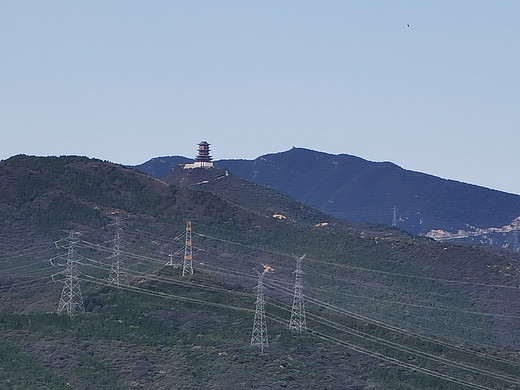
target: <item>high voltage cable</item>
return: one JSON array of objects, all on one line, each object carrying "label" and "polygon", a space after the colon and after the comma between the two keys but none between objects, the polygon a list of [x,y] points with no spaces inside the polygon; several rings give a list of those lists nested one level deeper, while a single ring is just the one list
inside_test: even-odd
[{"label": "high voltage cable", "polygon": [[[395,327],[388,325],[383,322],[377,321],[378,320],[369,319],[371,322],[375,321],[379,327],[380,326],[394,328],[395,331]],[[427,336],[415,334],[411,332],[404,331],[405,334],[409,334],[423,339],[428,339],[433,340]],[[141,258],[158,262],[163,263],[163,262],[147,256],[136,255],[136,257],[141,257]],[[343,309],[340,309],[341,314],[356,315]],[[248,245],[238,243],[227,240],[222,240],[234,244],[242,245],[247,247]],[[443,343],[452,348],[458,348],[448,343]],[[95,244],[87,243],[99,249],[101,249],[100,246],[96,246]],[[506,360],[503,361],[511,364],[515,364],[513,362]],[[325,304],[329,307],[331,305],[323,302],[319,304]],[[435,341],[433,342],[439,343],[439,340],[432,339]],[[490,357],[488,355],[484,354],[480,356]],[[363,317],[364,321],[368,319],[367,317]],[[376,270],[363,269],[369,271],[374,271]],[[213,237],[208,237],[214,239],[221,240]],[[475,353],[475,351],[469,351],[470,353]],[[410,277],[410,275],[400,275]],[[332,266],[336,264],[330,263]],[[453,281],[445,280],[451,282],[457,282]],[[254,249],[260,249],[259,247]],[[375,272],[381,272],[380,270]],[[135,255],[134,253],[130,255]],[[487,314],[486,312],[482,314]],[[468,352],[468,350],[463,350]],[[387,271],[382,271],[385,272]],[[249,276],[251,275],[246,275]],[[490,285],[485,285],[488,286]]]},{"label": "high voltage cable", "polygon": [[[1,272],[11,271],[24,268],[33,266],[37,264],[42,264],[46,263],[41,260],[39,260],[34,262],[33,262],[19,266],[14,267],[10,268],[4,268],[0,269]],[[6,276],[17,276],[14,274],[12,275],[3,275]]]},{"label": "high voltage cable", "polygon": [[[502,317],[506,318],[519,319],[520,317],[501,314],[490,313],[469,311],[462,309],[458,311],[468,314],[488,316],[493,317]],[[411,306],[422,307],[426,309],[441,311],[443,310],[442,308],[426,306],[419,305],[389,300],[384,300],[382,301],[390,302],[394,303],[398,305],[406,305]],[[127,255],[157,262],[158,264],[162,264],[165,262],[163,261],[148,257],[138,255],[128,252]],[[247,277],[251,277],[251,275],[243,274],[242,275]],[[370,299],[376,300],[379,298],[365,298]],[[458,310],[453,309],[450,311],[456,311]],[[449,311],[451,309],[443,309]],[[94,244],[88,243],[91,245],[96,245]],[[108,249],[105,250],[109,251]]]},{"label": "high voltage cable", "polygon": [[[183,286],[194,287],[229,293],[246,297],[252,298],[252,294],[234,290],[230,290],[226,288],[222,287],[214,286],[208,286],[188,281],[179,280],[162,276],[156,275],[152,273],[148,273],[132,270],[128,270],[135,274],[141,274],[140,276],[144,278],[145,277],[151,280],[156,280],[174,284]],[[88,258],[84,258],[91,262],[100,264],[102,265],[87,264],[83,264],[85,265],[94,267],[100,269],[105,270],[108,268],[100,262]]]},{"label": "high voltage cable", "polygon": [[35,249],[27,250],[23,252],[16,254],[14,253],[0,254],[0,260],[5,261],[3,260],[8,260],[31,255],[39,254],[43,252],[47,252],[56,249],[53,247],[47,247],[49,248],[41,249]]},{"label": "high voltage cable", "polygon": [[[416,354],[424,358],[431,359],[440,363],[450,365],[475,372],[480,374],[492,376],[498,379],[508,381],[511,377],[504,375],[494,373],[451,361],[447,359],[437,357],[428,353],[418,351],[416,352],[409,348],[396,343],[391,342],[359,331],[347,330],[343,325],[333,321],[325,319],[315,315],[311,315],[312,318],[325,325],[333,327],[337,330],[349,333],[354,336],[366,339],[373,342],[380,342],[390,346],[391,347],[406,353]],[[131,287],[130,289],[141,291],[149,293],[149,290]],[[162,296],[171,296],[171,294],[153,292]],[[208,303],[207,301],[197,300],[200,303]],[[285,310],[288,310],[282,306],[274,305]],[[183,297],[183,300],[191,301],[191,299]],[[210,286],[200,286],[198,287],[207,288]],[[227,289],[223,289],[227,292],[231,292]],[[217,305],[222,307],[222,303]],[[179,298],[178,296],[174,296],[172,297]],[[228,305],[224,305],[223,307],[230,306]],[[210,304],[216,304],[211,302]],[[449,346],[453,348],[450,344]]]},{"label": "high voltage cable", "polygon": [[[229,234],[233,236],[241,236],[244,238],[251,238],[251,235],[246,233],[242,233],[220,228],[214,226],[210,226],[197,222],[192,223],[195,225],[203,226],[210,229]],[[318,229],[317,228],[315,233],[307,232],[314,236],[323,235],[323,232]],[[350,251],[366,251],[366,249],[362,248],[351,248]],[[257,247],[256,249],[260,250],[274,253],[278,253],[274,251],[262,248]],[[285,253],[279,252],[282,256],[290,256]],[[231,243],[241,244],[235,241]],[[203,233],[198,233],[199,235],[203,235]],[[211,236],[210,236],[207,237],[216,238]]]},{"label": "high voltage cable", "polygon": [[[356,298],[383,302],[398,305],[415,307],[435,310],[439,311],[462,312],[468,314],[480,315],[493,317],[496,316],[502,316],[493,313],[469,311],[460,309],[453,309],[443,306],[429,306],[403,302],[387,299],[366,297],[361,295],[351,294],[340,292],[334,292],[334,294],[338,294]],[[239,276],[253,278],[251,275],[232,270],[228,271],[225,268],[219,267],[205,263],[199,263],[208,268],[215,268],[220,269],[223,271],[204,270],[207,272],[212,272],[221,275],[237,274]],[[284,282],[280,280],[270,279],[271,281],[267,286],[277,286],[277,283],[282,288],[281,284],[290,284],[290,282]],[[318,291],[326,293],[331,293],[331,291],[314,287],[306,287],[307,290]],[[287,293],[291,292],[287,287],[283,287]],[[485,330],[481,328],[476,328],[474,329]],[[314,301],[318,302],[318,299],[313,299]],[[520,318],[520,317],[511,317],[514,318]],[[320,302],[327,303],[322,301]]]},{"label": "high voltage cable", "polygon": [[[344,315],[348,315],[352,317],[378,326],[391,331],[407,335],[408,336],[417,338],[431,343],[440,344],[467,353],[473,353],[486,358],[518,366],[520,366],[520,364],[515,362],[490,355],[477,351],[470,350],[466,348],[454,345],[449,343],[426,335],[418,334],[412,331],[408,331],[383,322],[375,319],[360,315],[339,307],[313,298],[306,297],[308,301],[315,304],[337,312]],[[282,288],[281,292],[291,293],[286,289]],[[270,288],[278,289],[271,284],[268,284]]]},{"label": "high voltage cable", "polygon": [[[210,268],[215,268],[223,270],[222,274],[228,274],[233,273],[245,277],[250,278],[254,278],[249,274],[244,273],[234,270],[227,270],[226,268],[220,267],[206,263],[198,262],[198,264],[203,265]],[[164,264],[164,261],[149,257],[144,257],[140,255],[134,254],[130,252],[123,252],[127,255],[131,257],[146,259],[162,265]],[[395,303],[395,304],[416,306],[421,307],[420,305],[409,304],[397,301],[387,300],[380,299],[381,301]],[[326,292],[331,292],[323,289],[309,287],[311,288],[308,289]],[[107,252],[111,251],[107,248],[103,248],[102,250]],[[355,295],[341,293],[344,295],[359,297]],[[483,313],[482,314],[491,316],[495,314]],[[184,248],[181,248],[179,253],[183,251]],[[428,306],[423,306],[426,308],[433,308]],[[373,298],[371,299],[378,300],[377,298]],[[370,299],[369,297],[365,299]]]},{"label": "high voltage cable", "polygon": [[186,235],[184,230],[180,235],[176,236],[172,239],[171,236],[167,235],[161,235],[161,234],[145,232],[138,229],[136,229],[136,234],[143,235],[149,238],[154,241],[162,243],[166,245],[171,245],[171,241],[177,242]]},{"label": "high voltage cable", "polygon": [[[480,352],[468,350],[467,348],[459,347],[431,337],[426,335],[419,334],[412,331],[408,331],[375,319],[357,314],[332,304],[313,298],[307,297],[308,301],[315,304],[337,312],[344,315],[348,315],[360,320],[362,320],[387,329],[396,332],[402,333],[436,343],[441,344],[468,352],[473,352],[481,355],[485,357],[501,360],[501,358],[491,356]],[[281,287],[283,292],[289,293],[289,289]],[[503,361],[514,364],[518,364],[505,359]],[[271,288],[278,289],[271,284],[270,283]]]},{"label": "high voltage cable", "polygon": [[[467,310],[463,309],[452,309],[444,307],[439,307],[420,305],[416,304],[390,300],[377,298],[361,297],[361,299],[365,299],[385,302],[392,303],[396,305],[417,307],[426,309],[430,310],[443,311],[448,311],[461,312],[466,314],[486,316],[493,317],[498,317],[516,319],[520,319],[520,316],[512,316],[503,314],[472,311]],[[126,255],[136,258],[140,258],[145,260],[149,260],[157,263],[158,264],[164,264],[164,260],[159,260],[151,257],[134,254],[130,252],[125,252]],[[238,271],[229,271],[224,268],[219,267],[206,263],[200,263],[206,266],[215,268],[219,268],[226,271],[225,273],[228,274],[232,272],[240,275],[246,277],[251,278],[252,276],[248,274],[242,273]],[[323,289],[313,288],[309,288],[312,290],[317,290],[326,292],[330,292]],[[355,295],[346,293],[340,293],[343,295],[347,295],[349,296],[360,297]],[[108,252],[111,251],[108,249],[102,249]]]},{"label": "high voltage cable", "polygon": [[[327,340],[335,340],[341,345],[362,353],[402,366],[409,369],[417,371],[456,383],[465,385],[471,387],[486,390],[493,390],[490,388],[479,385],[428,369],[403,362],[398,359],[390,357],[384,355],[346,342],[310,329],[310,333],[320,335]],[[172,299],[205,305],[216,307],[225,308],[252,313],[253,310],[240,307],[196,299],[160,292],[147,290],[139,287],[123,286],[120,289],[168,299]],[[105,281],[86,275],[80,279],[96,284],[110,286]],[[270,314],[269,318],[274,317]]]},{"label": "high voltage cable", "polygon": [[[318,263],[330,266],[350,269],[394,276],[398,276],[407,278],[425,280],[448,283],[472,285],[475,286],[495,288],[503,288],[519,290],[520,287],[516,286],[503,285],[479,283],[467,281],[445,279],[429,277],[425,276],[404,274],[396,272],[371,269],[362,267],[345,264],[334,263],[321,260],[311,259],[307,259],[312,263]],[[245,247],[286,257],[290,257],[293,255],[278,251],[274,251],[241,243],[219,238],[205,234],[197,233],[193,233],[200,236],[231,244]]]},{"label": "high voltage cable", "polygon": [[[471,285],[475,286],[495,288],[520,289],[518,286],[514,286],[495,284],[478,283],[474,282],[458,280],[454,280],[416,275],[405,274],[396,272],[379,270],[356,266],[345,264],[334,263],[321,260],[311,259],[307,258],[313,263],[318,263],[330,266],[358,270],[356,271],[361,271],[408,278],[448,283]],[[257,247],[230,240],[220,238],[205,234],[194,232],[193,234],[222,242],[245,247],[286,257],[292,257],[292,255],[284,252],[270,250],[265,248]],[[121,252],[126,255],[145,260],[150,260],[159,262],[163,262],[157,259],[142,255],[126,252]],[[110,252],[110,249],[82,240],[81,242],[98,249]]]},{"label": "high voltage cable", "polygon": [[[398,330],[399,332],[430,343],[442,344],[453,349],[469,353],[475,354],[482,357],[504,363],[516,365],[514,362],[478,352],[470,350],[460,347],[425,336],[406,331],[378,322],[376,325],[395,332]],[[150,278],[157,280],[185,286],[194,287],[229,293],[236,295],[251,297],[251,294],[214,286],[207,286],[195,283],[178,281],[170,278],[153,275]],[[363,336],[357,335],[357,337],[366,338],[371,338],[379,340],[383,343],[389,343],[397,345],[407,350],[400,350],[403,352],[422,355],[424,357],[434,359],[440,359],[443,364],[447,364],[449,361],[424,352],[414,352],[407,347],[381,339],[377,337],[358,331],[350,330],[347,332],[360,332]],[[345,327],[342,324],[311,314],[311,318],[318,319],[317,321],[323,324],[323,321],[334,324],[337,326]],[[325,307],[332,308],[333,305],[314,299],[308,299],[308,300]],[[282,287],[279,291],[291,293]],[[150,274],[146,274],[138,271],[131,271],[140,273],[150,277]],[[102,263],[87,258],[87,260],[97,263]],[[374,321],[366,317],[360,317],[364,320],[369,320]],[[277,289],[275,285],[269,284],[271,288]],[[345,311],[341,308],[337,308],[340,313]],[[285,308],[279,305],[274,305],[285,310]],[[107,269],[103,267],[97,266],[98,268]],[[394,346],[393,348],[400,349]],[[336,327],[337,330],[341,330]]]},{"label": "high voltage cable", "polygon": [[[338,294],[356,298],[361,299],[373,301],[378,301],[397,305],[414,307],[428,309],[428,310],[445,311],[461,313],[484,316],[495,317],[508,318],[518,320],[516,319],[520,319],[520,316],[516,316],[504,314],[497,313],[481,312],[457,308],[451,308],[444,306],[430,306],[404,302],[396,301],[388,299],[369,297],[341,292],[337,292],[334,294]],[[322,289],[309,287],[309,290],[328,292],[330,291]]]},{"label": "high voltage cable", "polygon": [[41,277],[29,280],[24,281],[22,282],[18,282],[7,285],[2,285],[1,284],[0,289],[6,289],[10,288],[14,286],[20,286],[26,284],[31,284],[37,281],[43,280],[47,280],[48,281],[42,285],[44,285],[52,283],[52,280],[49,280],[49,276],[51,275],[46,275]]},{"label": "high voltage cable", "polygon": [[[373,336],[361,333],[361,335],[358,334],[353,336],[364,338],[363,337],[368,339],[373,341],[371,342],[378,342],[376,340],[380,340],[379,342],[387,343],[391,343],[392,347],[407,353],[419,353],[419,356],[426,358],[434,359],[442,364],[450,364],[454,363],[445,359],[440,359],[433,355],[422,352],[415,352],[400,345],[401,344],[392,343],[382,339],[376,338]],[[507,380],[510,378],[500,374],[496,374],[499,375],[494,377],[502,380]],[[220,240],[222,241],[231,243],[241,245],[248,247],[252,247],[250,246],[241,244],[233,242],[229,240]],[[490,375],[490,373],[482,370],[477,369],[477,373]],[[457,365],[465,369],[473,369],[464,365],[463,365]],[[405,275],[401,274],[401,276],[409,277],[409,275]],[[395,273],[389,273],[393,275],[397,273]],[[214,238],[213,236],[208,238]],[[260,249],[259,247],[254,249]],[[385,270],[384,273],[388,273]],[[454,282],[453,280],[448,282]],[[451,344],[450,347],[454,347]],[[372,271],[371,269],[367,271]],[[341,331],[342,329],[337,329]],[[448,280],[443,280],[446,281]]]},{"label": "high voltage cable", "polygon": [[[416,350],[416,353],[410,348],[398,343],[393,342],[359,331],[352,330],[337,322],[311,314],[312,318],[323,325],[331,327],[341,332],[348,333],[356,337],[364,338],[370,342],[375,343],[379,342],[406,353],[414,354],[418,354],[424,358],[432,359],[442,364],[446,364],[464,369],[477,370],[476,372],[480,374],[496,375],[494,378],[507,381],[513,377],[501,374],[489,372],[463,364],[453,362],[447,359]],[[469,284],[477,286],[511,288],[520,288],[506,285],[495,285],[426,277],[402,274],[388,271],[383,271],[322,261],[318,260],[314,260],[315,263],[323,263],[331,266],[351,268],[362,271],[379,273],[410,278],[414,278],[453,283]],[[145,294],[180,300],[243,311],[253,312],[253,310],[212,302],[190,298],[177,296],[170,294],[142,289],[138,287],[125,287],[124,289]],[[221,239],[199,233],[200,236],[250,248],[289,257],[289,255],[282,252],[272,251],[228,240]],[[176,283],[192,287],[197,287],[230,293],[245,295],[251,298],[251,294],[243,293],[225,288],[221,288],[191,283]],[[368,350],[365,351],[373,356],[382,355],[378,357],[388,361],[395,360],[395,364],[410,368],[415,366],[381,354]],[[160,263],[165,263],[152,257],[131,253],[127,254],[139,259]],[[394,327],[383,322],[357,315],[365,320],[376,321],[377,325],[395,331]],[[411,332],[400,330],[405,334],[414,336],[423,340],[434,340],[435,343],[439,343],[439,340],[432,339],[427,336],[418,335]],[[519,317],[496,314],[473,312],[467,314],[485,315],[518,319]],[[101,250],[111,251],[98,245],[83,241],[87,246]],[[159,280],[175,283],[174,279],[170,279],[161,276],[153,275],[152,278]],[[483,356],[490,359],[495,357],[470,350],[462,349],[463,351]],[[341,314],[356,316],[355,314],[347,311],[336,306]],[[457,378],[450,377],[444,374],[439,374],[443,376],[433,375],[444,379],[451,378],[457,381],[462,381]],[[97,284],[107,285],[107,283],[103,283],[98,279],[88,275],[84,275],[88,278],[98,280]],[[444,310],[439,308],[417,305],[415,306],[431,309]],[[500,361],[512,364],[517,364],[505,359],[496,358]],[[381,300],[383,301],[406,305],[406,303],[388,300]],[[458,349],[459,347],[447,343],[443,343],[451,348]],[[30,266],[30,264],[9,269],[14,270]],[[32,281],[20,282],[23,283],[31,283],[35,281],[45,279],[42,277]],[[489,389],[483,386],[470,384],[476,388]],[[350,343],[338,339],[337,341],[342,345]],[[323,302],[319,304],[334,307],[333,305]],[[249,277],[252,275],[236,272],[238,274]],[[335,337],[324,335],[329,341]],[[469,382],[461,380],[466,383],[456,382],[468,386]],[[520,383],[515,377],[513,383]],[[353,347],[360,349],[365,349],[354,345]],[[287,310],[281,306],[276,306],[282,309]],[[374,300],[380,300],[377,298],[370,298]],[[21,254],[16,256],[18,257],[25,255]],[[319,333],[315,331],[311,332],[315,334]],[[97,281],[88,280],[93,283]],[[1,289],[7,286],[0,286]],[[82,276],[81,280],[86,280]],[[319,300],[314,301],[318,304]]]},{"label": "high voltage cable", "polygon": [[[449,336],[433,335],[433,337],[444,337],[444,339],[448,338],[452,342],[458,345],[466,345],[466,348],[477,348],[493,350],[497,349],[496,345],[488,344],[480,341],[476,341],[471,337],[476,333],[482,337],[485,336],[490,336],[490,332],[489,328],[481,328],[467,325],[463,323],[455,324],[459,328],[464,330],[468,329],[472,331],[472,336],[459,336],[451,334]],[[433,322],[437,324],[452,325],[452,323],[446,320],[436,319],[433,317],[425,318],[418,314],[410,314],[418,319],[429,322]],[[420,325],[410,326],[410,329],[418,333],[423,332],[426,334],[432,331],[429,325],[420,323]],[[520,364],[506,359],[503,359],[502,361],[508,364],[514,365],[518,367]],[[483,355],[500,362],[502,358],[492,357],[492,355]]]},{"label": "high voltage cable", "polygon": [[[162,292],[152,291],[137,287],[125,286],[120,289],[131,291],[139,292],[144,294],[166,298],[173,299],[206,305],[225,308],[242,311],[253,312],[253,310],[230,305],[222,304],[203,300],[184,297]],[[426,369],[422,369],[421,367],[407,364],[402,362],[397,359],[386,356],[369,350],[365,350],[368,354],[391,361],[395,363],[404,363],[398,365],[403,365],[408,368],[412,367],[417,370],[431,374],[436,372]],[[109,286],[106,282],[88,275],[85,275],[88,279],[81,278],[81,279],[102,285]],[[433,375],[447,380],[450,376],[443,376]],[[360,349],[364,349],[350,344],[351,349],[353,347]],[[343,345],[348,344],[341,340],[340,340]],[[489,389],[486,387],[480,387],[478,388]],[[460,381],[456,378],[451,378],[457,381]],[[474,385],[467,382],[466,385]],[[312,333],[316,333],[314,330]],[[281,307],[279,308],[286,309]]]},{"label": "high voltage cable", "polygon": [[[394,342],[386,340],[376,336],[354,329],[348,327],[335,321],[330,320],[314,314],[308,314],[308,317],[315,320],[323,325],[328,326],[342,332],[376,343],[383,344],[389,347],[402,352],[422,357],[443,364],[454,367],[458,367],[464,370],[483,375],[487,375],[491,377],[511,383],[520,384],[519,379],[511,377],[508,375],[483,370],[466,364],[460,363],[425,352]],[[288,307],[279,303],[279,302],[270,301],[271,304],[280,309],[287,311],[289,311]]]},{"label": "high voltage cable", "polygon": [[[155,258],[143,255],[130,252],[126,251],[121,251],[121,253],[125,255],[136,259],[153,261],[162,264],[164,263],[164,260],[160,260]],[[104,247],[100,245],[94,244],[87,241],[81,240],[81,242],[91,248],[99,249],[100,250],[108,253],[112,253],[112,250],[110,248]],[[167,256],[166,253],[165,256]]]},{"label": "high voltage cable", "polygon": [[[206,267],[205,272],[216,273],[216,274],[228,276],[232,271],[228,272],[208,270],[208,267],[212,268],[214,266],[210,266],[205,264]],[[310,298],[311,302],[319,306],[323,306],[325,304],[332,305],[325,302]],[[472,343],[488,348],[496,348],[490,345],[472,341]],[[484,328],[468,327],[470,328],[480,332],[488,332],[488,330]],[[254,278],[250,275],[237,272],[241,276],[246,276],[250,278]],[[457,337],[457,339],[467,342],[468,340],[464,338]],[[487,313],[477,313],[479,314],[493,316],[493,314]],[[387,300],[391,303],[400,304],[400,302],[393,301]],[[430,330],[423,327],[418,327],[423,330],[427,331]],[[273,288],[274,283],[269,283],[268,287],[269,286]],[[287,292],[289,295],[290,291],[287,289],[282,292]],[[424,317],[417,315],[417,317],[424,319]],[[460,324],[462,326],[469,327],[465,324]],[[218,267],[216,267],[222,269],[224,268]],[[318,302],[324,302],[322,303],[316,303]],[[341,310],[342,308],[337,307]],[[505,360],[509,363],[510,361]],[[325,289],[321,291],[326,291]],[[444,323],[448,323],[443,321],[442,321]],[[499,357],[495,359],[500,359]]]},{"label": "high voltage cable", "polygon": [[[205,286],[191,282],[183,282],[170,278],[156,275],[134,270],[128,270],[136,274],[140,274],[157,280],[169,282],[180,285],[207,287]],[[267,285],[274,289],[291,294],[291,291],[287,288],[275,284],[271,282]],[[308,298],[309,301],[319,306],[326,306],[330,308],[332,304],[313,298]],[[206,286],[219,291],[225,291],[250,296],[250,294],[238,292],[234,290],[230,291],[229,289],[219,288],[212,286]],[[98,261],[88,258],[85,259],[89,261],[103,265],[97,268],[107,269],[107,266]],[[470,314],[490,316],[496,316],[492,313],[474,312],[469,312]],[[204,272],[217,273],[220,275],[226,275],[226,272],[212,271],[206,269]],[[384,300],[384,302],[390,302],[398,305],[401,304],[406,305],[406,303],[401,303],[396,301]],[[475,330],[486,331],[486,329],[480,328],[474,328]],[[241,273],[239,274],[253,278],[253,276]],[[424,308],[431,309],[436,309],[425,305]],[[342,308],[337,307],[338,310],[346,310]],[[414,305],[415,306],[423,307],[424,306]],[[439,308],[438,310],[444,310]],[[487,345],[485,346],[489,347],[491,346]]]},{"label": "high voltage cable", "polygon": [[[462,312],[467,314],[478,315],[493,317],[498,317],[516,319],[520,319],[520,316],[514,316],[503,314],[472,311],[464,309],[451,309],[446,307],[419,305],[420,304],[409,303],[378,298],[364,297],[340,292],[340,294],[349,296],[358,297],[362,299],[379,301],[391,303],[398,305],[412,306],[432,310],[443,311],[441,310],[449,311]],[[152,261],[158,264],[164,264],[164,260],[154,258],[129,252],[121,252],[130,257]],[[253,276],[235,270],[231,271],[224,268],[215,266],[207,263],[199,263],[209,267],[219,268],[225,271],[226,274],[233,273],[250,278]],[[111,250],[86,241],[82,241],[90,246],[107,252],[111,252]],[[307,287],[312,290],[327,292],[332,292],[327,290],[321,289],[314,287]],[[352,281],[348,281],[349,283],[358,284]],[[347,281],[343,279],[334,279],[337,280]]]},{"label": "high voltage cable", "polygon": [[[133,286],[122,286],[118,289],[125,290],[135,292],[139,292],[144,294],[176,300],[205,305],[222,308],[227,308],[239,311],[250,312],[254,312],[254,310],[230,305],[213,302],[192,298],[165,293],[157,291],[153,291]],[[101,279],[93,277],[88,275],[85,275],[79,279],[81,279],[85,281],[105,286],[110,286],[107,282]]]},{"label": "high voltage cable", "polygon": [[[309,333],[319,338],[333,343],[337,345],[346,347],[360,353],[377,358],[408,369],[412,371],[416,371],[445,380],[476,389],[489,390],[494,390],[491,388],[477,384],[445,374],[441,373],[422,367],[414,365],[410,363],[403,362],[398,359],[387,356],[380,353],[368,350],[332,336],[327,335],[313,329],[309,329]],[[284,324],[285,320],[275,315],[269,314],[268,318],[280,324]]]},{"label": "high voltage cable", "polygon": [[497,373],[493,371],[488,371],[466,364],[461,363],[448,359],[426,352],[421,351],[398,343],[389,341],[376,336],[371,335],[367,333],[351,329],[335,322],[317,316],[313,314],[309,314],[308,317],[324,325],[332,327],[335,329],[366,340],[385,345],[396,350],[406,353],[422,357],[442,364],[460,368],[464,370],[512,383],[516,384],[520,384],[519,378],[515,378],[506,374]]},{"label": "high voltage cable", "polygon": [[[151,237],[155,240],[156,240],[158,236],[160,237],[164,237],[165,241],[170,241],[171,239],[170,237],[156,234],[156,233],[147,232],[139,229],[135,229],[136,232],[138,232],[138,234],[142,234],[146,236]],[[177,241],[184,237],[185,233],[183,230],[182,232],[172,240]]]},{"label": "high voltage cable", "polygon": [[325,340],[330,341],[342,346],[345,346],[357,352],[380,359],[408,369],[412,371],[416,371],[455,383],[463,385],[473,389],[490,390],[495,390],[492,388],[483,386],[444,374],[425,368],[401,361],[397,359],[386,356],[380,353],[368,350],[336,338],[332,336],[329,336],[317,331],[310,329],[309,332]]},{"label": "high voltage cable", "polygon": [[[445,374],[419,366],[404,362],[396,358],[390,357],[374,351],[371,351],[340,339],[320,332],[313,329],[309,329],[309,333],[324,340],[335,343],[337,345],[344,346],[357,352],[360,353],[377,358],[408,369],[412,371],[416,371],[445,380],[466,386],[473,389],[492,390],[494,389],[487,387]],[[282,318],[272,315],[267,316],[272,320],[273,320],[281,324],[284,322]]]}]

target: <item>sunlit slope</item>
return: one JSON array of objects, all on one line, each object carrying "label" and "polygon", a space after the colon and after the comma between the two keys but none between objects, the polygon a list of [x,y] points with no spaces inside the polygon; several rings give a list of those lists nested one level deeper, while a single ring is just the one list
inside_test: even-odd
[{"label": "sunlit slope", "polygon": [[[515,388],[519,387],[517,276],[518,257],[514,254],[414,238],[393,229],[340,225],[318,226],[298,218],[282,220],[254,210],[253,204],[243,205],[202,189],[172,186],[116,165],[78,157],[40,158],[21,156],[0,163],[2,235],[0,259],[0,322],[4,336],[1,365],[18,358],[25,370],[0,370],[0,380],[13,388],[59,388],[68,382],[77,389],[158,388],[360,388]],[[62,229],[80,231],[75,249],[80,257],[79,271],[86,312],[71,318],[54,314],[60,297],[63,277],[59,262],[47,260],[67,253],[53,244],[54,240],[66,236]],[[264,356],[249,346],[255,307],[256,273],[264,263],[275,270],[265,276],[269,345]],[[294,279],[295,255],[304,255],[304,282],[308,333],[296,336],[288,331]],[[111,265],[114,211],[122,217],[125,262],[130,284],[120,289],[106,284]],[[193,276],[182,277],[185,220],[192,220]],[[174,266],[164,267],[171,258]]]}]

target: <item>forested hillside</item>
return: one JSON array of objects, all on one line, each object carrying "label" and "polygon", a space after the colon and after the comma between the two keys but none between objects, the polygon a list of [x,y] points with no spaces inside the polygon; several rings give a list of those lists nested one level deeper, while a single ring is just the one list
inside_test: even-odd
[{"label": "forested hillside", "polygon": [[[269,196],[264,190],[231,178],[224,186],[209,178],[203,185],[171,185],[115,164],[78,157],[43,158],[19,156],[0,162],[0,270],[0,328],[5,337],[0,344],[0,387],[11,389],[146,389],[150,388],[207,389],[344,389],[512,389],[520,387],[518,275],[520,257],[516,253],[469,246],[439,243],[379,225],[348,225],[331,219],[324,225],[323,214],[274,195],[267,202],[262,200]],[[85,310],[72,316],[56,313],[67,274],[63,273],[73,245]],[[274,270],[264,275],[268,344],[263,354],[250,344],[255,313],[256,287],[264,263]],[[288,328],[293,297],[295,257],[304,255],[303,274],[307,332],[294,335]],[[119,286],[108,283],[113,264],[116,215],[122,231],[123,270],[129,282]],[[192,225],[193,275],[182,276],[186,220]],[[285,218],[273,217],[274,210],[283,210]],[[73,239],[53,243],[69,236],[71,231]]]}]

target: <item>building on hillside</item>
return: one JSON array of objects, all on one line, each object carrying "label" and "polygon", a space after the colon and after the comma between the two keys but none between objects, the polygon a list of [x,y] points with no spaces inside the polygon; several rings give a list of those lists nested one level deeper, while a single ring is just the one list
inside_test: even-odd
[{"label": "building on hillside", "polygon": [[209,153],[210,153],[209,143],[205,141],[201,141],[198,145],[198,153],[195,159],[194,163],[184,165],[184,169],[205,168],[213,168],[212,158]]}]

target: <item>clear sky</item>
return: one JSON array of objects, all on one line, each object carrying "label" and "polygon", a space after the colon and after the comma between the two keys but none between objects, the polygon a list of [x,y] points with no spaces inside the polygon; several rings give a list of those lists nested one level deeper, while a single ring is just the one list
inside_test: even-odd
[{"label": "clear sky", "polygon": [[138,164],[156,156],[181,155],[192,158],[201,139],[211,143],[214,158],[252,158],[297,146],[336,154],[345,153],[376,161],[391,161],[405,168],[520,194],[518,161],[520,157],[520,0],[409,0],[403,1],[381,0],[225,0],[141,1],[123,0],[47,1],[0,0],[0,160],[20,153],[42,155],[80,154],[126,164]]}]

